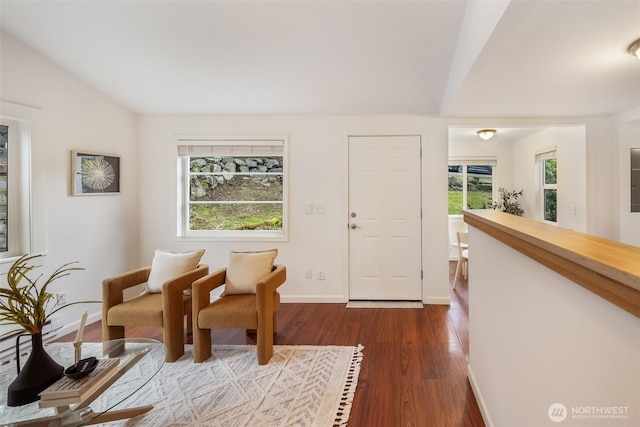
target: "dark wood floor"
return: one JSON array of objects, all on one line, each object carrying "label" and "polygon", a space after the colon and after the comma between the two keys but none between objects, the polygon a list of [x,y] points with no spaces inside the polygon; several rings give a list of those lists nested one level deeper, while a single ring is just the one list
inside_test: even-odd
[{"label": "dark wood floor", "polygon": [[[468,310],[467,283],[459,283],[455,291],[451,292],[451,306],[426,305],[421,309],[346,309],[344,304],[283,304],[278,314],[278,332],[275,339],[277,345],[364,345],[364,356],[349,422],[350,427],[463,426],[484,426],[479,409],[466,376],[468,348]],[[254,336],[247,336],[243,330],[221,330],[213,332],[213,344],[255,344]],[[128,328],[127,336],[147,337],[162,340],[162,331],[158,328]],[[100,341],[101,337],[99,322],[86,327],[84,341]],[[74,332],[59,340],[71,341],[76,337]],[[456,265],[452,263],[450,267],[450,282]]]}]

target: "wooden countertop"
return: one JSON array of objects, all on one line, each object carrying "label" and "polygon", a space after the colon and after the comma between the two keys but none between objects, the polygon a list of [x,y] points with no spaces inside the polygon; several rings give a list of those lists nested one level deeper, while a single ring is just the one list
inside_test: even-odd
[{"label": "wooden countertop", "polygon": [[640,318],[640,248],[552,225],[492,210],[464,210],[464,221],[469,224],[535,260]]}]

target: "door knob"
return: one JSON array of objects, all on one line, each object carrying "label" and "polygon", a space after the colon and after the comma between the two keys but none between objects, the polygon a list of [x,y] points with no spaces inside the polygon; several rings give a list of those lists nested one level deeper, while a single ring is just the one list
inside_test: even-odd
[{"label": "door knob", "polygon": [[361,228],[362,227],[358,226],[354,223],[353,223],[350,225],[351,229]]}]

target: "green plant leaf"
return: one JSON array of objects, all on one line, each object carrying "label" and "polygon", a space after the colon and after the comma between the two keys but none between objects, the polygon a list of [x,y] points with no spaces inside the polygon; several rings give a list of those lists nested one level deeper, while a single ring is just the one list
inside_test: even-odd
[{"label": "green plant leaf", "polygon": [[7,276],[8,287],[0,289],[0,304],[0,324],[6,324],[15,325],[15,329],[2,335],[3,336],[18,332],[25,332],[32,334],[41,332],[53,314],[71,305],[86,303],[97,303],[101,301],[81,301],[69,303],[52,309],[48,312],[53,295],[47,291],[50,284],[59,279],[69,275],[74,271],[85,270],[79,267],[71,267],[78,262],[66,263],[56,269],[45,281],[42,287],[38,287],[38,282],[42,277],[42,275],[37,276],[35,280],[28,276],[36,266],[29,263],[42,255],[25,255],[19,258],[9,269]]}]

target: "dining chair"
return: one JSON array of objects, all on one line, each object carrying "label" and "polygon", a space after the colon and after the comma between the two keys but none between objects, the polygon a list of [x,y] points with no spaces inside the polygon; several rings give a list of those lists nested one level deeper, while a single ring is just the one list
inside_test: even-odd
[{"label": "dining chair", "polygon": [[454,278],[453,289],[455,289],[458,278],[461,272],[465,280],[468,275],[468,254],[469,250],[468,243],[468,232],[460,232],[460,231],[456,233],[457,239],[457,244],[459,255],[458,261]]},{"label": "dining chair", "polygon": [[[467,224],[461,220],[449,221],[449,228],[450,252],[458,253],[457,232],[467,232]],[[463,248],[466,248],[466,245],[463,245]]]}]

